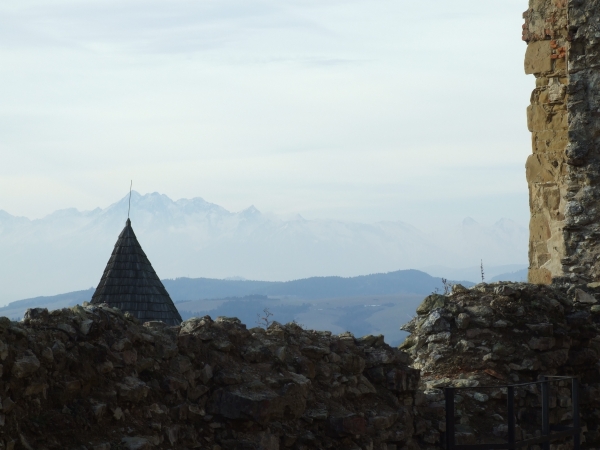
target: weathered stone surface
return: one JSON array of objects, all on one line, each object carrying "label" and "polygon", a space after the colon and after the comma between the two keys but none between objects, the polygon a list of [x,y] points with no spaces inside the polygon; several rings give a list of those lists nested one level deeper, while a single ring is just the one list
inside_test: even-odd
[{"label": "weathered stone surface", "polygon": [[[457,419],[468,414],[469,440],[473,443],[489,442],[489,419],[495,417],[505,417],[506,405],[506,391],[501,389],[501,385],[537,381],[541,375],[564,375],[581,377],[581,418],[586,428],[584,432],[586,443],[591,448],[600,448],[600,425],[592,418],[600,404],[600,373],[597,368],[600,355],[600,317],[592,312],[596,304],[572,300],[578,292],[596,288],[584,285],[554,284],[550,286],[521,283],[483,283],[468,290],[446,296],[443,310],[437,310],[450,326],[446,332],[435,332],[422,315],[403,328],[413,330],[402,347],[413,357],[413,367],[421,370],[420,390],[414,400],[417,413],[416,431],[422,443],[441,441],[443,437],[438,430],[444,430],[444,401],[442,388],[448,386],[459,388],[470,387],[465,391],[457,391],[456,403]],[[536,411],[540,404],[540,389],[533,384],[518,389],[519,420],[535,422],[536,418],[526,419],[527,411]],[[552,387],[555,397],[551,402],[551,420],[558,425],[561,417],[570,418],[570,390],[567,384],[562,387],[557,384]],[[468,314],[472,319],[478,316],[488,316],[489,322],[495,324],[502,321],[502,327],[485,328],[461,327],[460,314]],[[370,380],[378,379],[380,372],[368,370]],[[499,387],[495,389],[470,389],[484,386]],[[430,422],[421,425],[418,420],[422,417]]]},{"label": "weathered stone surface", "polygon": [[138,323],[119,311],[101,304],[62,309],[58,311],[30,310],[23,323],[9,322],[0,328],[0,390],[2,394],[0,410],[1,448],[45,449],[148,449],[152,448],[249,449],[278,450],[284,448],[384,448],[388,442],[415,449],[413,404],[420,371],[410,368],[407,354],[386,344],[383,336],[367,336],[357,339],[347,332],[337,337],[328,332],[305,330],[295,324],[274,324],[268,330],[247,328],[236,318],[195,318],[177,327],[168,327],[161,323]]},{"label": "weathered stone surface", "polygon": [[551,337],[543,337],[541,338],[533,338],[528,341],[527,345],[533,350],[547,351],[555,347],[556,339]]},{"label": "weathered stone surface", "polygon": [[127,450],[150,450],[153,446],[151,442],[147,438],[141,437],[125,437],[121,439],[123,444]]},{"label": "weathered stone surface", "polygon": [[257,391],[244,389],[236,389],[232,390],[220,389],[214,393],[210,403],[209,410],[212,413],[217,414],[230,419],[251,419],[256,422],[264,423],[272,419],[281,417],[283,410],[283,403],[281,397],[274,392],[267,389]]},{"label": "weathered stone surface", "polygon": [[[342,369],[343,373],[349,374],[353,375],[362,373],[365,367],[365,359],[357,355],[353,354],[347,354],[342,357]],[[369,356],[370,356],[374,353],[370,353]]]},{"label": "weathered stone surface", "polygon": [[135,377],[125,377],[122,383],[117,383],[116,385],[118,393],[121,398],[126,401],[130,401],[136,403],[140,401],[146,397],[150,388],[143,382]]},{"label": "weathered stone surface", "polygon": [[586,292],[581,289],[576,289],[575,292],[576,301],[587,304],[594,304],[598,303],[598,302],[595,297]]},{"label": "weathered stone surface", "polygon": [[418,387],[419,373],[412,369],[405,370],[399,369],[392,369],[387,373],[388,388],[395,392],[399,392],[410,391],[414,390]]},{"label": "weathered stone surface", "polygon": [[332,417],[330,420],[330,425],[332,429],[338,434],[343,435],[363,435],[366,431],[366,422],[364,418],[356,415],[352,415],[344,417]]},{"label": "weathered stone surface", "polygon": [[549,323],[543,323],[539,324],[527,324],[526,326],[533,332],[542,336],[552,336],[554,332],[554,328],[553,324]]},{"label": "weathered stone surface", "polygon": [[421,315],[425,315],[430,313],[433,309],[443,308],[445,303],[445,298],[443,295],[433,294],[424,299],[417,309],[417,314]]},{"label": "weathered stone surface", "polygon": [[424,322],[421,327],[428,332],[439,332],[446,331],[450,329],[450,325],[447,320],[443,318],[439,311],[435,310],[430,314],[428,316]]},{"label": "weathered stone surface", "polygon": [[[600,18],[600,5],[597,0],[532,0],[525,14],[523,38],[528,43],[525,55],[525,73],[535,75],[536,83],[527,112],[527,125],[532,134],[532,153],[527,160],[526,174],[529,185],[530,211],[529,282],[549,284],[552,280],[566,279],[576,283],[596,283],[600,277],[600,266],[597,258],[600,254],[600,242],[598,238],[600,230],[600,175],[597,168],[600,161],[600,149],[596,143],[600,128],[600,118],[597,113],[600,102],[600,77],[596,68],[600,65],[600,54],[597,50],[597,23]],[[583,290],[575,295],[575,301],[594,303],[595,298]]]},{"label": "weathered stone surface", "polygon": [[12,368],[11,372],[15,377],[20,378],[24,378],[33,375],[40,367],[40,362],[34,354],[28,351],[26,354],[17,359]]},{"label": "weathered stone surface", "polygon": [[540,74],[550,72],[552,69],[553,60],[551,59],[552,49],[550,45],[550,41],[536,41],[530,43],[527,47],[524,66],[525,66],[525,74]]}]

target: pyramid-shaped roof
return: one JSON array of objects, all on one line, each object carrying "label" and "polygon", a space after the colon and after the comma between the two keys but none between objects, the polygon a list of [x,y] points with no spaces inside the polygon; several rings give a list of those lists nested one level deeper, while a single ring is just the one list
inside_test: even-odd
[{"label": "pyramid-shaped roof", "polygon": [[171,326],[180,324],[182,319],[164,286],[158,277],[137,239],[131,226],[131,221],[127,219],[126,225],[119,236],[99,284],[90,302],[94,304],[106,303],[112,307],[116,307],[125,312],[129,312],[142,322],[160,320]]}]

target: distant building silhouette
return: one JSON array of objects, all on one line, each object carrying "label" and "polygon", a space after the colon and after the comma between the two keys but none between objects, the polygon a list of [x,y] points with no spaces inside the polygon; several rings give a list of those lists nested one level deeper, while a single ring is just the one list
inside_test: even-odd
[{"label": "distant building silhouette", "polygon": [[162,321],[171,326],[180,324],[182,320],[178,311],[141,247],[131,226],[131,220],[127,219],[126,225],[119,236],[98,286],[90,302],[94,304],[106,303],[112,307],[116,307],[125,312],[129,312],[142,322],[151,321]]}]

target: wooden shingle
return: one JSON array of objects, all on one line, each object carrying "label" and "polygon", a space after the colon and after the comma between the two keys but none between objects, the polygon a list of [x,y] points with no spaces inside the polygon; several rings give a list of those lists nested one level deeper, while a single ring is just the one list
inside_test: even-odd
[{"label": "wooden shingle", "polygon": [[179,325],[182,319],[168,293],[152,267],[150,262],[141,247],[131,227],[131,221],[127,219],[126,226],[120,234],[113,251],[91,301],[94,304],[106,303],[125,312],[129,312],[141,321],[162,321],[169,325]]}]

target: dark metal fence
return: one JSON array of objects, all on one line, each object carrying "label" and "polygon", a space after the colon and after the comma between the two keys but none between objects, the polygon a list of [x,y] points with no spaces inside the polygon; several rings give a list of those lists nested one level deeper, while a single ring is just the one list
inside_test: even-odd
[{"label": "dark metal fence", "polygon": [[[459,445],[455,444],[455,392],[461,390],[472,390],[476,388],[462,388],[448,387],[444,388],[445,394],[446,418],[446,433],[445,446],[446,450],[481,450],[504,449],[515,449],[537,444],[541,444],[542,450],[549,450],[551,441],[561,438],[572,436],[574,443],[574,450],[580,450],[580,434],[579,399],[578,380],[574,377],[558,377],[546,376],[541,380],[536,382],[499,386],[479,387],[475,389],[492,389],[505,388],[507,392],[508,438],[506,443]],[[541,436],[517,441],[515,437],[515,408],[514,401],[515,387],[540,385],[542,400],[542,423]],[[570,380],[572,384],[572,407],[573,421],[572,426],[566,426],[550,425],[549,404],[550,397],[549,393],[550,383]]]}]

